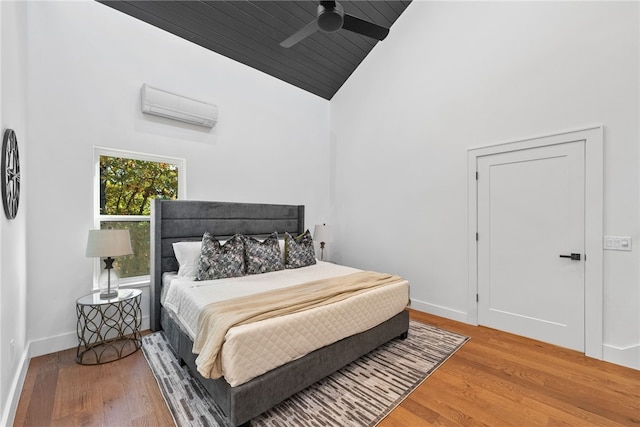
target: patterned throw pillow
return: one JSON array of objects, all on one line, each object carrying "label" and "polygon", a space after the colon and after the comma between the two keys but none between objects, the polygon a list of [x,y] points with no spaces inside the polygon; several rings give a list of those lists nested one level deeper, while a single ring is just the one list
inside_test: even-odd
[{"label": "patterned throw pillow", "polygon": [[244,244],[242,236],[236,234],[223,245],[208,232],[205,232],[203,238],[200,258],[198,268],[197,280],[210,280],[233,277],[237,277],[245,275],[244,253]]},{"label": "patterned throw pillow", "polygon": [[312,237],[310,232],[307,229],[304,233],[294,238],[290,234],[285,232],[285,267],[288,269],[293,269],[316,264],[316,260],[314,247]]},{"label": "patterned throw pillow", "polygon": [[252,237],[245,236],[245,265],[247,274],[257,274],[281,270],[285,268],[282,260],[277,233],[274,232],[262,242]]}]

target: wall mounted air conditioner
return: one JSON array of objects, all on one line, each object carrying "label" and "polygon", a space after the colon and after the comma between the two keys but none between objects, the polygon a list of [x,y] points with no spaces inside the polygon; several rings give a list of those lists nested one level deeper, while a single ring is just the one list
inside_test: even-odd
[{"label": "wall mounted air conditioner", "polygon": [[143,113],[150,114],[209,128],[213,128],[217,122],[218,118],[218,109],[216,105],[176,94],[150,86],[145,83],[141,89],[141,108]]}]

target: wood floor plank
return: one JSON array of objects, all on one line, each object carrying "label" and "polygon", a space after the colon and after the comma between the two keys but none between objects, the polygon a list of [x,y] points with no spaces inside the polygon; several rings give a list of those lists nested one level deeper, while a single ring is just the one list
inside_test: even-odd
[{"label": "wood floor plank", "polygon": [[419,419],[422,423],[426,422],[430,425],[445,426],[456,426],[457,424],[447,419],[437,412],[428,408],[415,398],[410,395],[403,403],[403,405],[391,413],[385,420],[385,425],[387,425],[387,420],[393,417],[397,418],[399,421],[398,425],[405,426],[415,424]]},{"label": "wood floor plank", "polygon": [[55,389],[59,374],[55,371],[43,372],[34,376],[35,380],[33,386],[33,398],[30,402],[26,411],[25,417],[27,418],[29,424],[34,425],[47,425],[51,423],[53,410],[54,400],[50,398],[50,390]]},{"label": "wood floor plank", "polygon": [[519,406],[517,412],[523,415],[529,424],[529,419],[526,415],[526,408],[533,408],[561,420],[580,425],[587,423],[591,425],[600,425],[607,421],[571,403],[565,403],[566,398],[559,398],[548,394],[543,386],[520,381],[514,381],[512,377],[505,376],[497,372],[488,371],[482,366],[467,358],[461,358],[451,362],[451,369],[447,371],[448,375],[460,377],[462,382],[474,390],[485,389],[505,398],[517,399],[515,401]]},{"label": "wood floor plank", "polygon": [[[461,426],[478,427],[491,426],[489,420],[495,421],[499,419],[490,407],[484,407],[473,404],[471,406],[466,400],[462,399],[459,393],[452,394],[451,390],[445,389],[427,389],[421,387],[412,393],[412,399],[419,401],[422,405],[439,414],[440,417],[450,423]],[[432,377],[427,381],[432,382],[436,377]],[[382,426],[386,426],[383,420]],[[400,407],[405,407],[403,403]]]},{"label": "wood floor plank", "polygon": [[104,408],[99,412],[103,413],[102,425],[107,425],[120,426],[128,424],[133,415],[130,410],[129,401],[136,398],[133,394],[129,394],[124,384],[125,378],[121,378],[121,370],[126,370],[129,360],[124,360],[122,367],[110,363],[99,366],[100,371],[100,375],[103,379],[100,383],[100,388],[101,402],[96,402]]},{"label": "wood floor plank", "polygon": [[[622,423],[626,422],[624,415],[624,410],[613,393],[600,393],[601,387],[595,387],[589,382],[578,382],[581,387],[575,387],[576,379],[570,380],[566,379],[566,370],[559,371],[551,363],[545,364],[534,363],[528,359],[514,360],[512,353],[504,354],[502,358],[495,352],[488,352],[481,348],[472,355],[468,356],[463,354],[465,366],[474,366],[485,369],[491,369],[494,377],[503,379],[518,387],[518,395],[527,396],[537,394],[547,402],[552,402],[556,407],[560,407],[575,411],[576,416],[583,417],[594,423],[601,417]],[[483,379],[482,384],[487,385],[488,379]]]},{"label": "wood floor plank", "polygon": [[[469,341],[438,369],[380,423],[380,427],[396,427],[437,425],[444,426],[607,426],[640,426],[640,371],[589,358],[577,352],[487,328],[470,325],[411,310],[412,319],[471,337]],[[145,358],[140,351],[121,360],[98,366],[83,366],[75,363],[75,349],[31,359],[16,415],[15,426],[39,427],[50,426],[173,426],[173,421]]]},{"label": "wood floor plank", "polygon": [[388,427],[404,427],[423,424],[428,421],[429,425],[438,426],[445,426],[450,427],[458,425],[443,418],[438,414],[431,411],[431,413],[426,419],[424,415],[426,408],[422,406],[419,411],[415,411],[407,407],[397,407],[384,421],[384,425]]}]

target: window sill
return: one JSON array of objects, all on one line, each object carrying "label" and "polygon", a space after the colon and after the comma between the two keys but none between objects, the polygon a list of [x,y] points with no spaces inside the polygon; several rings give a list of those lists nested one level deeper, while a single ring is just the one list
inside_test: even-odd
[{"label": "window sill", "polygon": [[142,288],[149,287],[150,285],[150,279],[145,279],[139,281],[129,282],[121,285],[120,287],[123,288]]},{"label": "window sill", "polygon": [[[120,289],[129,289],[146,288],[150,286],[150,278],[146,277],[138,280],[133,280],[122,283],[119,286]],[[99,287],[95,285],[94,284],[93,290],[95,291],[99,291]]]}]

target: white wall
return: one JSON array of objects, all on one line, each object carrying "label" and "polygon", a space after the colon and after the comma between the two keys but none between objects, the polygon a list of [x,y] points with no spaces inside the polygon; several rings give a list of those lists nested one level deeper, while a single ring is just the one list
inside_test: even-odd
[{"label": "white wall", "polygon": [[463,321],[467,320],[469,272],[467,265],[467,149],[599,124],[605,126],[605,234],[631,236],[635,244],[633,252],[604,251],[604,359],[640,369],[640,293],[639,164],[640,70],[639,3],[600,2],[413,2],[392,28],[391,35],[372,52],[331,101],[331,154],[332,162],[331,193],[334,235],[333,258],[346,264],[398,273],[410,279],[413,307]]},{"label": "white wall", "polygon": [[27,161],[27,147],[29,143],[26,122],[26,8],[24,3],[16,2],[0,2],[0,138],[3,138],[5,130],[9,128],[16,132],[21,166],[21,197],[17,214],[15,219],[9,220],[5,217],[4,209],[0,206],[0,425],[5,425],[11,413],[15,411],[17,402],[9,398],[20,391],[21,380],[26,372],[26,329],[27,325],[26,304],[27,276],[26,261],[26,228],[29,167]]},{"label": "white wall", "polygon": [[[29,2],[28,103],[30,144],[28,150],[32,174],[29,188],[28,245],[29,286],[28,299],[28,335],[32,342],[32,356],[77,346],[75,299],[91,291],[93,260],[85,257],[87,231],[93,227],[93,146],[102,146],[186,158],[188,199],[305,204],[309,229],[317,222],[328,221],[328,101],[303,91],[92,1],[72,2]],[[218,104],[220,121],[212,131],[141,114],[139,90],[144,82],[168,90]],[[143,315],[148,316],[148,305],[145,301]]]}]

